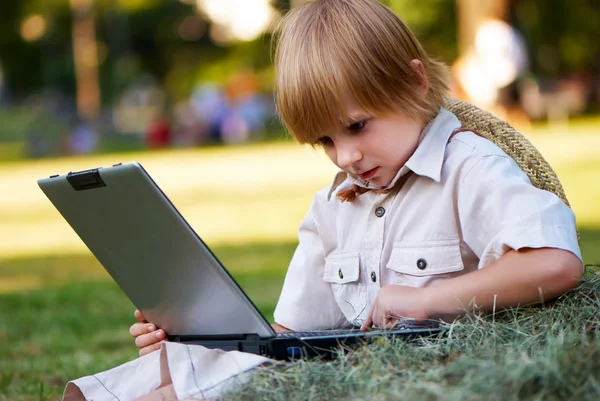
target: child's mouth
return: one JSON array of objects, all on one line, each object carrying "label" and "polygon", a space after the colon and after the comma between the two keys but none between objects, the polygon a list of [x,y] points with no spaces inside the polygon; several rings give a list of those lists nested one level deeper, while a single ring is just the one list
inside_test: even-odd
[{"label": "child's mouth", "polygon": [[377,172],[379,168],[380,167],[376,167],[361,174],[359,176],[360,179],[365,180],[372,178]]}]

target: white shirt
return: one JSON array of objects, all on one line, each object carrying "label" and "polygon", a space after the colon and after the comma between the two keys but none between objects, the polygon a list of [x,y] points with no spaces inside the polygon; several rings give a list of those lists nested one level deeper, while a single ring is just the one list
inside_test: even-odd
[{"label": "white shirt", "polygon": [[551,247],[567,250],[581,258],[577,237],[574,213],[555,194],[535,188],[515,162],[493,143],[471,132],[459,132],[449,141],[452,132],[462,125],[448,110],[442,109],[429,126],[415,152],[398,173],[394,181],[411,169],[414,173],[399,190],[385,194],[370,191],[361,195],[352,203],[338,201],[336,193],[350,188],[352,181],[343,171],[337,174],[332,185],[316,193],[311,207],[299,228],[299,245],[290,264],[275,313],[275,322],[294,330],[337,328],[361,324],[366,318],[380,288],[391,284],[424,287],[483,268],[499,258],[511,249]]}]

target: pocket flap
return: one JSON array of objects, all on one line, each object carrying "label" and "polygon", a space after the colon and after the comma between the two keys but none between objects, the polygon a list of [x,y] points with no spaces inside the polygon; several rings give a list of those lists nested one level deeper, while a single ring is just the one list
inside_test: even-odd
[{"label": "pocket flap", "polygon": [[347,253],[332,254],[326,258],[323,280],[327,282],[341,284],[355,282],[359,279],[360,265],[360,261],[358,252],[345,252]]},{"label": "pocket flap", "polygon": [[460,249],[460,245],[458,240],[449,240],[447,241],[409,242],[403,242],[395,243],[387,268],[398,272],[416,276],[426,276],[436,274],[450,273],[463,270],[463,266]]}]

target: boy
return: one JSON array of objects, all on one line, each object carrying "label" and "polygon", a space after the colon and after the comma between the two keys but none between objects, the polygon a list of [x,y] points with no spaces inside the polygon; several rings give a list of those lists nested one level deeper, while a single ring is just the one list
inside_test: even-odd
[{"label": "boy", "polygon": [[[576,286],[583,270],[572,211],[553,194],[533,187],[514,161],[492,143],[471,132],[461,132],[457,118],[442,107],[448,90],[445,66],[427,56],[413,34],[391,10],[374,0],[320,0],[288,13],[279,27],[276,57],[276,90],[278,110],[285,125],[298,141],[321,147],[340,171],[331,187],[318,193],[299,231],[299,246],[290,265],[275,313],[276,331],[340,328],[350,326],[390,328],[401,317],[420,319],[451,319],[472,306],[485,311],[506,307],[527,305],[554,298]],[[148,323],[137,323],[130,328],[142,355],[159,348],[165,334]]]},{"label": "boy", "polygon": [[[276,331],[342,328],[350,326],[391,328],[399,318],[430,319],[451,319],[471,307],[485,311],[540,302],[562,294],[576,286],[583,272],[573,213],[556,195],[534,188],[522,170],[497,146],[473,133],[461,130],[459,120],[442,106],[448,91],[445,66],[429,58],[408,28],[389,9],[374,0],[318,0],[287,14],[278,30],[276,91],[278,108],[285,125],[299,142],[322,147],[333,163],[341,169],[330,187],[318,192],[299,230],[299,245],[290,264],[275,314]],[[143,357],[102,374],[102,384],[96,374],[75,382],[87,398],[108,399],[118,390],[120,400],[133,399],[145,393],[149,397],[189,398],[220,396],[227,388],[227,380],[264,362],[259,356],[234,352],[229,353],[173,343],[165,344],[159,355],[150,352],[160,348],[166,336],[136,310],[138,321],[129,329]],[[213,384],[211,374],[222,374],[223,360],[230,366],[226,379]],[[202,379],[211,385],[198,385]],[[104,384],[110,380],[111,392]]]}]

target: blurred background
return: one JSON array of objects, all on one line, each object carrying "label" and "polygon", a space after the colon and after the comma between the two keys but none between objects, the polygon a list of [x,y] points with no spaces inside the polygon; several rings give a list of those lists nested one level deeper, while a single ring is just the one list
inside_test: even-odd
[{"label": "blurred background", "polygon": [[[295,244],[297,227],[317,190],[329,184],[335,169],[320,151],[295,145],[280,125],[273,104],[273,68],[270,57],[270,27],[289,9],[306,2],[299,0],[22,0],[3,3],[0,19],[0,400],[58,399],[66,380],[103,370],[137,356],[127,332],[133,318],[133,307],[37,187],[37,178],[134,160],[143,164],[191,224],[211,246],[269,319]],[[600,7],[596,0],[383,0],[410,26],[429,53],[451,65],[453,96],[466,100],[505,118],[528,137],[556,170],[577,217],[585,263],[600,263],[600,161],[597,153],[600,148]]]},{"label": "blurred background", "polygon": [[[124,150],[254,142],[280,137],[281,129],[275,116],[272,99],[273,69],[269,53],[269,27],[292,6],[305,2],[298,0],[25,0],[3,5],[0,30],[0,160],[28,159]],[[408,0],[383,0],[403,18],[430,52],[452,66],[454,95],[495,112],[527,131],[534,121],[544,121],[565,125],[571,117],[597,112],[600,99],[600,49],[597,38],[600,12],[594,0],[578,0],[571,4],[561,0],[423,0],[416,5]]]}]

